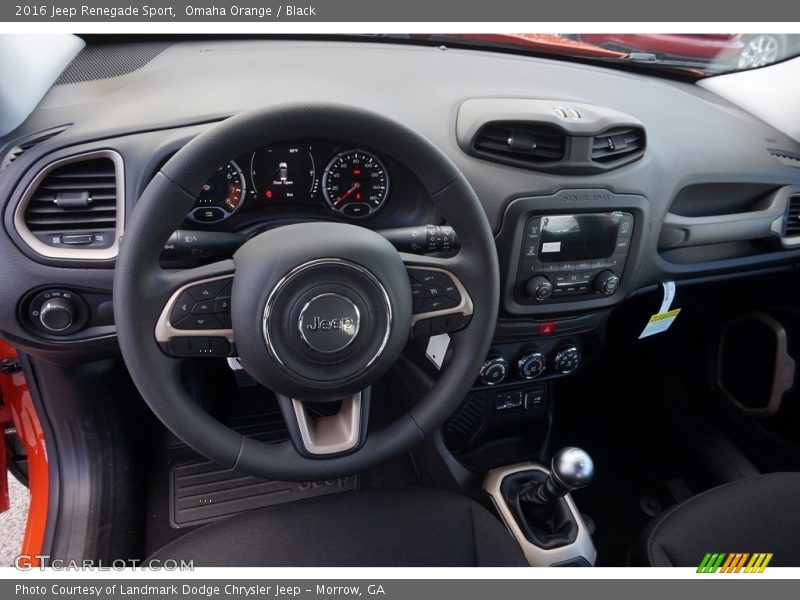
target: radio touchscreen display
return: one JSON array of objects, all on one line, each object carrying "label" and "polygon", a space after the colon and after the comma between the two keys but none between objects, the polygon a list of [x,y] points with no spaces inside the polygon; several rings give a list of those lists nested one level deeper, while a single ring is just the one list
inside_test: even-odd
[{"label": "radio touchscreen display", "polygon": [[541,244],[539,250],[539,260],[543,262],[587,260],[610,257],[615,251],[621,214],[617,213],[601,214],[547,216],[541,218]]}]

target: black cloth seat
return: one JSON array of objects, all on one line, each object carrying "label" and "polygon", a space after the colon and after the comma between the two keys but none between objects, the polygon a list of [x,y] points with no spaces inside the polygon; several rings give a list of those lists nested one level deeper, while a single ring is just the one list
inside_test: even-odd
[{"label": "black cloth seat", "polygon": [[193,560],[197,566],[527,566],[522,551],[502,523],[487,510],[468,498],[448,492],[422,488],[390,488],[339,493],[247,512],[204,526],[185,535],[157,551],[150,559]]},{"label": "black cloth seat", "polygon": [[774,554],[769,566],[800,566],[800,472],[767,474],[728,483],[693,497],[666,512],[649,525],[631,552],[631,564],[639,566],[673,566],[698,567],[705,554],[710,552],[747,553],[765,552]]}]

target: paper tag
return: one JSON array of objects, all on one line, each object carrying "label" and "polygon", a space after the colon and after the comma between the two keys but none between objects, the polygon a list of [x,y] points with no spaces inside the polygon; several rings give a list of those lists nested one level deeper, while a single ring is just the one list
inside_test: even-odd
[{"label": "paper tag", "polygon": [[681,310],[680,308],[664,313],[660,313],[652,316],[644,329],[638,338],[640,339],[665,332],[669,329],[677,317]]},{"label": "paper tag", "polygon": [[675,295],[676,287],[674,281],[663,282],[662,285],[664,292],[664,298],[662,302],[661,306],[657,314],[666,313],[669,309],[674,299]]},{"label": "paper tag", "polygon": [[682,309],[678,308],[670,311],[669,309],[674,299],[676,287],[674,281],[662,282],[664,296],[659,312],[651,317],[639,337],[641,339],[665,332],[669,329]]},{"label": "paper tag", "polygon": [[445,333],[430,337],[426,351],[426,357],[433,363],[437,370],[440,370],[450,342],[450,336],[446,333]]}]

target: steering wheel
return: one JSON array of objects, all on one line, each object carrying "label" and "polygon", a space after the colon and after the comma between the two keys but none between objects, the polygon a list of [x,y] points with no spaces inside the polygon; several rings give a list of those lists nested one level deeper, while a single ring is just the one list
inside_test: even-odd
[{"label": "steering wheel", "polygon": [[[338,105],[296,105],[266,108],[236,115],[208,129],[175,153],[145,188],[128,222],[116,264],[113,298],[118,339],[125,363],[141,395],[162,423],[194,450],[225,467],[265,478],[294,481],[320,480],[360,472],[407,451],[444,423],[465,396],[488,350],[496,322],[499,299],[498,261],[491,229],[475,193],[454,164],[426,138],[396,122],[376,114]],[[338,138],[391,155],[417,173],[438,214],[456,230],[462,245],[455,256],[415,255],[398,252],[384,237],[368,229],[336,222],[309,222],[278,227],[250,238],[230,259],[186,270],[165,270],[159,264],[160,252],[186,216],[210,173],[235,156],[270,143],[299,138]],[[277,395],[291,438],[283,443],[262,443],[237,432],[213,418],[196,403],[180,382],[181,356],[219,356],[234,353],[249,374]],[[452,356],[434,385],[407,413],[379,430],[368,430],[370,388],[398,359],[412,335],[425,336],[446,331],[451,335]],[[433,287],[447,288],[455,299],[442,308],[415,313],[412,294],[425,293]],[[222,314],[191,314],[196,301],[217,307]],[[336,401],[337,411],[319,410],[322,404]]]}]

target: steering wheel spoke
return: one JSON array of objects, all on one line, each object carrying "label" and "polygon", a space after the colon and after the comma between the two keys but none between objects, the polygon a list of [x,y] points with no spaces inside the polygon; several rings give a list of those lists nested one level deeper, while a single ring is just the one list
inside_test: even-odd
[{"label": "steering wheel spoke", "polygon": [[234,338],[231,320],[231,291],[234,273],[232,261],[221,261],[206,266],[188,270],[164,272],[163,278],[167,288],[172,291],[162,310],[155,327],[155,337],[161,348],[166,354],[176,357],[214,357],[234,355]]},{"label": "steering wheel spoke", "polygon": [[455,258],[441,258],[400,253],[408,271],[413,303],[412,332],[413,337],[428,337],[439,334],[453,332],[464,328],[469,322],[474,311],[473,301],[459,273],[463,264]]},{"label": "steering wheel spoke", "polygon": [[334,402],[309,402],[278,395],[279,403],[293,443],[297,451],[302,455],[312,457],[328,457],[345,454],[355,450],[361,446],[366,437],[369,404],[371,389],[367,388],[356,393],[347,395]]}]

